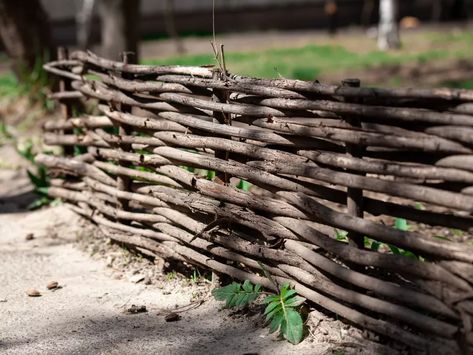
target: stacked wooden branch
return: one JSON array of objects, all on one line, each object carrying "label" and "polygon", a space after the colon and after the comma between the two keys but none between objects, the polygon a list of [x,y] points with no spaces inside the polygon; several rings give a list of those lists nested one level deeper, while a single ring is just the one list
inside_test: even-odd
[{"label": "stacked wooden branch", "polygon": [[[150,66],[113,62],[85,52],[75,52],[70,59],[48,63],[44,69],[70,82],[72,90],[52,95],[60,101],[98,99],[98,114],[69,117],[43,125],[46,144],[87,148],[85,154],[73,156],[38,155],[37,161],[65,178],[53,180],[48,194],[72,202],[78,212],[94,221],[112,239],[159,256],[202,266],[235,278],[274,287],[262,274],[262,267],[279,282],[291,281],[301,295],[352,323],[420,349],[435,351],[467,351],[473,347],[473,246],[433,236],[428,227],[442,226],[473,233],[473,91],[444,89],[373,89],[347,85],[337,86],[283,79],[270,80],[223,75],[211,67]],[[410,231],[398,230],[386,224],[394,218],[407,218],[423,228]],[[337,229],[347,231],[350,243],[335,237]]]}]

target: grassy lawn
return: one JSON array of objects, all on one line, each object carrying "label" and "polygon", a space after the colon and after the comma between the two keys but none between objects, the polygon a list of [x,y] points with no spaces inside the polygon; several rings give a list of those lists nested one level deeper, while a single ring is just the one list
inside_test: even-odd
[{"label": "grassy lawn", "polygon": [[[360,42],[360,50],[353,50],[353,43],[349,43],[349,39],[339,38],[342,45],[332,44],[310,45],[300,48],[271,49],[254,52],[226,52],[226,66],[232,73],[249,76],[273,78],[279,76],[304,80],[313,80],[322,74],[327,75],[339,71],[357,71],[389,65],[398,65],[413,63],[420,66],[430,62],[452,59],[471,59],[473,55],[473,33],[467,32],[452,33],[448,32],[425,32],[404,35],[404,46],[400,51],[382,52],[374,49],[374,40],[364,37],[352,39]],[[166,65],[203,65],[216,63],[211,53],[204,55],[190,55],[160,59],[148,59],[144,61],[145,64]]]},{"label": "grassy lawn", "polygon": [[13,73],[14,72],[5,72],[7,73],[0,74],[0,97],[14,96],[18,96],[19,95],[21,90],[18,83],[16,78]]},{"label": "grassy lawn", "polygon": [[[473,58],[473,33],[468,31],[421,31],[403,34],[403,48],[397,51],[389,52],[383,52],[375,50],[375,41],[364,36],[343,36],[337,37],[328,42],[296,48],[270,49],[247,52],[226,52],[226,67],[233,73],[242,75],[271,78],[279,77],[292,78],[304,80],[313,80],[322,76],[323,79],[342,72],[353,73],[375,70],[385,66],[402,65],[416,65],[420,67],[429,63],[448,60]],[[216,63],[213,55],[209,53],[204,55],[189,55],[159,59],[146,59],[142,63],[157,65],[187,65],[196,66]],[[6,72],[0,75],[0,97],[9,96],[16,96],[21,93],[21,89],[12,73]],[[442,82],[441,85],[473,89],[473,81],[466,76],[465,81]],[[402,79],[394,76],[385,82],[375,83],[379,85],[400,86],[404,84]]]},{"label": "grassy lawn", "polygon": [[[312,80],[322,73],[327,73],[338,70],[351,69],[364,69],[384,65],[401,64],[414,61],[424,63],[433,60],[455,57],[461,58],[466,57],[467,53],[451,53],[441,50],[430,50],[425,52],[406,54],[402,52],[387,52],[375,51],[361,54],[352,52],[340,46],[321,45],[323,46],[311,45],[302,48],[288,49],[273,49],[259,52],[235,53],[226,53],[226,64],[231,72],[250,76],[271,78],[280,76],[290,78],[305,80]],[[195,55],[191,56],[172,57],[156,60],[146,60],[144,64],[169,65],[175,64],[182,65],[203,65],[216,62],[212,55]]]}]

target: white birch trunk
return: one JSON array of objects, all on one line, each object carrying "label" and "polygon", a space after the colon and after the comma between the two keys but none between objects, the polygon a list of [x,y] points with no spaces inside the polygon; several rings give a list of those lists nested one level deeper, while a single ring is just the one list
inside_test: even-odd
[{"label": "white birch trunk", "polygon": [[76,19],[77,32],[76,32],[78,45],[82,50],[88,49],[90,45],[90,41],[92,26],[93,15],[96,1],[94,0],[82,0],[81,6],[79,11],[77,12]]},{"label": "white birch trunk", "polygon": [[382,50],[395,49],[400,47],[399,31],[398,24],[398,0],[380,0],[380,6],[379,10],[380,18],[378,32],[378,47]]}]

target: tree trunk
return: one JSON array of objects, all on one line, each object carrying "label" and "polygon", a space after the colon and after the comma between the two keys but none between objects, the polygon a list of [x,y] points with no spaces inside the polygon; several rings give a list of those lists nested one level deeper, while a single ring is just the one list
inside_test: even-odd
[{"label": "tree trunk", "polygon": [[398,16],[398,0],[380,0],[380,19],[378,31],[378,47],[382,50],[395,49],[400,47],[399,31],[397,18]]},{"label": "tree trunk", "polygon": [[432,22],[438,22],[441,20],[442,10],[442,0],[433,0],[432,3],[432,11],[431,18]]},{"label": "tree trunk", "polygon": [[177,53],[181,54],[185,53],[185,49],[179,36],[176,25],[175,18],[174,4],[174,0],[165,0],[165,9],[164,14],[166,31],[171,38],[175,43]]},{"label": "tree trunk", "polygon": [[90,47],[90,43],[94,10],[96,4],[96,0],[82,0],[80,9],[77,13],[76,17],[76,21],[77,31],[76,30],[77,38],[77,42],[79,47],[84,50],[88,49]]},{"label": "tree trunk", "polygon": [[53,55],[50,28],[48,18],[39,0],[0,0],[0,35],[6,49],[7,54],[11,58],[13,69],[19,81],[25,81],[31,72],[31,71],[41,67],[42,63],[52,59]]},{"label": "tree trunk", "polygon": [[140,0],[100,0],[100,8],[102,43],[102,55],[107,58],[114,60],[120,60],[123,52],[131,52],[135,56],[129,56],[129,62],[134,63],[138,62],[138,32],[139,6]]},{"label": "tree trunk", "polygon": [[363,5],[361,16],[361,25],[366,28],[370,26],[372,18],[374,14],[376,6],[375,4],[375,0],[364,0]]}]

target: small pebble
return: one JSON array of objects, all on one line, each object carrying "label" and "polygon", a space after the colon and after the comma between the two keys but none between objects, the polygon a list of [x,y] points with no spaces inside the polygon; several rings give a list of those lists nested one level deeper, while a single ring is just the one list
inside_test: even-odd
[{"label": "small pebble", "polygon": [[41,293],[37,290],[32,288],[27,290],[26,289],[26,294],[30,297],[40,297],[41,295]]},{"label": "small pebble", "polygon": [[146,306],[143,305],[139,306],[133,305],[125,311],[130,314],[135,314],[147,312],[147,310]]},{"label": "small pebble", "polygon": [[59,285],[57,281],[52,281],[48,283],[46,287],[47,287],[48,290],[50,290],[58,288],[58,284]]},{"label": "small pebble", "polygon": [[135,275],[129,278],[129,281],[133,283],[138,283],[144,280],[145,278],[145,276],[143,275],[137,274],[139,275]]},{"label": "small pebble", "polygon": [[172,322],[180,320],[181,318],[179,314],[172,312],[165,316],[165,321],[168,322]]},{"label": "small pebble", "polygon": [[33,233],[29,233],[25,236],[25,240],[29,241],[34,239],[34,235]]}]

